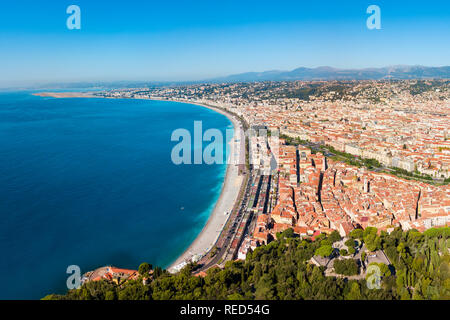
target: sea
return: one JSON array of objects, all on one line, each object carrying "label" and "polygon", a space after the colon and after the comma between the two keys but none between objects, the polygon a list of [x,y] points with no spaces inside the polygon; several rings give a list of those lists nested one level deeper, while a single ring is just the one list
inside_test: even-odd
[{"label": "sea", "polygon": [[48,294],[64,294],[67,290],[68,266],[79,266],[82,273],[107,265],[136,269],[143,261],[166,269],[192,243],[206,223],[220,195],[226,171],[225,164],[175,165],[171,159],[172,150],[178,142],[170,141],[173,131],[182,127],[193,133],[194,121],[202,121],[203,129],[216,128],[224,132],[233,125],[225,116],[202,106],[166,101],[90,98],[68,98],[62,99],[34,96],[30,91],[0,92],[0,275],[0,299],[39,299]]}]

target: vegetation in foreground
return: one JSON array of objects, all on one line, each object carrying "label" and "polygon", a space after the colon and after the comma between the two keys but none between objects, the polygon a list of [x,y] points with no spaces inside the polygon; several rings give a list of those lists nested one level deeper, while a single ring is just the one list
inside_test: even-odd
[{"label": "vegetation in foreground", "polygon": [[[392,265],[381,265],[382,277],[380,289],[369,289],[366,280],[348,280],[344,278],[325,277],[323,267],[318,267],[308,262],[317,250],[340,240],[339,234],[335,232],[328,236],[321,235],[313,241],[296,237],[290,229],[278,235],[277,240],[248,254],[246,261],[229,261],[224,269],[214,268],[210,269],[204,278],[192,275],[196,265],[189,265],[177,274],[173,275],[157,267],[145,285],[142,279],[148,277],[149,265],[145,263],[140,266],[140,279],[127,282],[119,286],[109,282],[103,281],[85,283],[80,289],[71,290],[65,295],[49,295],[43,299],[68,300],[168,300],[227,299],[231,300],[248,299],[272,299],[276,300],[303,299],[338,300],[381,299],[419,299],[450,299],[450,227],[429,229],[424,234],[412,229],[407,232],[397,229],[390,234],[385,232],[377,233],[375,228],[360,229],[354,230],[351,234],[356,243],[366,243],[367,248],[384,250]],[[350,262],[337,265],[339,272],[350,275],[355,273],[355,266]]]}]

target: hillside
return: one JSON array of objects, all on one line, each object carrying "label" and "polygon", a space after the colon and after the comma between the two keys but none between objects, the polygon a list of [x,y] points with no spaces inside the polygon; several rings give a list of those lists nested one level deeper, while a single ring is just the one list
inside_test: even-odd
[{"label": "hillside", "polygon": [[[413,230],[407,232],[397,229],[390,234],[369,227],[364,231],[357,229],[352,232],[345,244],[354,243],[356,250],[342,251],[337,255],[334,270],[343,276],[325,276],[325,268],[314,265],[309,260],[316,255],[327,255],[332,244],[342,239],[336,231],[329,236],[321,235],[314,240],[296,238],[290,229],[278,235],[278,239],[265,246],[260,247],[248,255],[246,261],[229,261],[224,269],[210,268],[204,277],[191,275],[196,265],[189,265],[177,274],[173,275],[158,268],[153,271],[148,283],[144,284],[142,274],[139,280],[129,281],[119,286],[103,280],[84,284],[80,289],[70,291],[65,295],[49,295],[43,299],[64,300],[174,300],[221,299],[239,300],[243,299],[294,300],[311,299],[325,300],[404,299],[450,299],[450,228],[430,229],[423,233]],[[340,255],[347,256],[364,245],[374,250],[382,250],[389,259],[391,265],[370,264],[379,267],[381,280],[379,289],[369,289],[365,278],[347,281],[343,278],[356,273],[361,266],[353,259],[339,259]],[[369,272],[365,275],[370,283],[373,273]],[[139,269],[146,271],[145,264]],[[368,260],[366,255],[363,260]]]},{"label": "hillside", "polygon": [[450,79],[450,66],[436,67],[414,66],[391,66],[393,67],[356,69],[340,69],[329,67],[325,67],[309,68],[301,67],[291,71],[280,71],[250,72],[212,79],[213,82],[242,82],[265,81],[283,81],[302,80],[306,81],[319,80],[372,80],[395,79]]}]

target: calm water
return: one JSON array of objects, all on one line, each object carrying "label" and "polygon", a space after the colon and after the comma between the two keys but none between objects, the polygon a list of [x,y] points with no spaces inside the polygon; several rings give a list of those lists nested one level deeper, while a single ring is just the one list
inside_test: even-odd
[{"label": "calm water", "polygon": [[67,265],[79,265],[83,272],[108,264],[129,268],[137,268],[142,261],[166,267],[190,245],[205,224],[219,196],[225,172],[225,165],[190,165],[174,166],[170,158],[172,148],[176,143],[170,141],[172,130],[179,128],[192,129],[194,120],[202,120],[204,129],[213,128],[225,129],[232,126],[226,117],[205,108],[178,103],[134,100],[84,99],[59,99],[35,97],[27,93],[1,93],[0,98],[0,262],[0,299],[38,299],[50,293],[64,293]]}]

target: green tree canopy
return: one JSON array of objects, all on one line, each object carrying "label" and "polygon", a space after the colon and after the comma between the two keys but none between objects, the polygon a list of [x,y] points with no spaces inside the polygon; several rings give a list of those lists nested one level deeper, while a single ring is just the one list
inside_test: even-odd
[{"label": "green tree canopy", "polygon": [[150,264],[144,262],[140,265],[138,270],[139,274],[143,276],[147,276],[149,273],[152,267]]},{"label": "green tree canopy", "polygon": [[321,256],[324,257],[328,257],[332,254],[333,250],[332,246],[327,244],[324,245],[320,247],[315,251],[315,255]]},{"label": "green tree canopy", "polygon": [[355,229],[351,231],[349,235],[352,239],[358,239],[363,240],[363,230],[361,229]]},{"label": "green tree canopy", "polygon": [[334,266],[333,266],[336,273],[339,274],[348,276],[357,275],[359,272],[359,268],[356,261],[353,259],[344,259],[342,260],[335,260],[334,262]]}]

